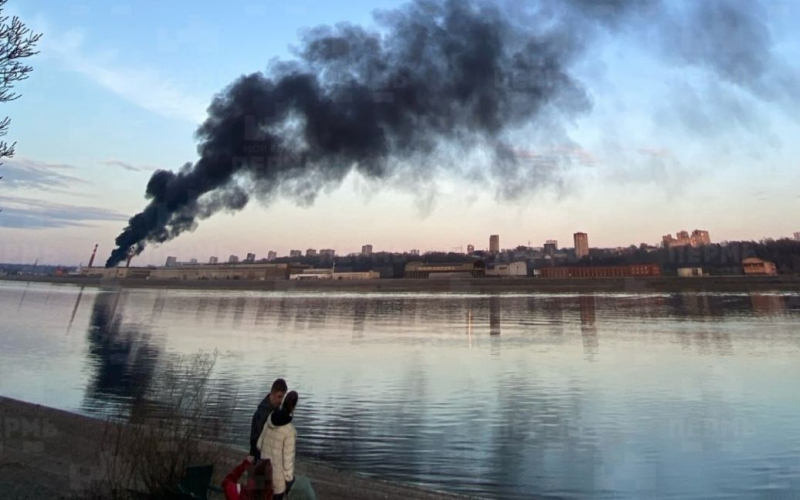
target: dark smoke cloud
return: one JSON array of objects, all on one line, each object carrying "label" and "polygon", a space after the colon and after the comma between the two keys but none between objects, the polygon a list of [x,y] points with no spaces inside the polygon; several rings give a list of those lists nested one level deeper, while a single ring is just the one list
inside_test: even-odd
[{"label": "dark smoke cloud", "polygon": [[506,172],[515,161],[501,145],[504,132],[529,123],[547,107],[569,115],[588,109],[588,100],[580,84],[570,77],[566,66],[571,56],[548,35],[516,25],[492,4],[454,0],[450,1],[418,1],[402,9],[376,15],[382,33],[347,24],[310,30],[304,37],[297,61],[274,64],[269,74],[256,73],[242,77],[214,99],[207,119],[197,131],[199,160],[175,173],[161,170],[153,174],[145,191],[150,205],[130,219],[106,265],[115,266],[131,251],[141,252],[146,242],[164,242],[196,227],[198,221],[220,210],[239,210],[248,203],[248,191],[266,199],[281,193],[309,204],[322,187],[340,182],[352,169],[371,179],[389,177],[393,165],[413,160],[416,168],[434,168],[420,160],[446,143],[466,150],[478,143],[495,144],[495,158]]},{"label": "dark smoke cloud", "polygon": [[[418,0],[400,9],[376,13],[376,30],[345,24],[306,31],[293,61],[275,62],[268,72],[243,76],[213,99],[206,121],[197,130],[199,160],[175,172],[155,171],[146,188],[147,207],[129,221],[106,265],[114,266],[131,252],[140,253],[147,243],[162,243],[196,227],[199,221],[221,211],[243,209],[252,195],[267,203],[277,196],[287,196],[302,204],[312,204],[319,190],[338,185],[353,169],[368,178],[381,180],[401,176],[416,180],[444,168],[474,178],[499,181],[499,197],[519,197],[538,186],[558,184],[558,169],[548,169],[519,158],[514,140],[519,131],[533,124],[570,146],[563,123],[590,110],[592,99],[570,72],[601,34],[637,36],[677,63],[705,68],[718,78],[765,97],[771,81],[791,83],[792,78],[769,76],[776,63],[765,12],[757,0],[696,0],[675,3],[662,0],[557,0],[517,1],[502,9],[493,3],[480,0]],[[482,151],[479,173],[464,167],[464,159],[477,150]]]}]

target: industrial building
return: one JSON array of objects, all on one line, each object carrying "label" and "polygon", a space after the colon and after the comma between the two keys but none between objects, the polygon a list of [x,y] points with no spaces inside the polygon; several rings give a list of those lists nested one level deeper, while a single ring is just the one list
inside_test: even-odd
[{"label": "industrial building", "polygon": [[679,277],[700,277],[704,276],[704,272],[702,268],[696,267],[684,267],[677,270]]},{"label": "industrial building", "polygon": [[486,277],[525,277],[528,275],[527,264],[524,262],[514,262],[509,264],[491,264],[487,265],[486,272]]},{"label": "industrial building", "polygon": [[338,280],[356,280],[379,279],[381,274],[377,271],[355,272],[336,272],[332,269],[304,269],[302,273],[293,274],[289,275],[291,280],[305,281],[308,280],[329,280],[333,281]]},{"label": "industrial building", "polygon": [[747,258],[742,261],[743,271],[745,275],[778,275],[775,263],[757,258]]},{"label": "industrial building", "polygon": [[114,279],[148,279],[152,268],[130,267],[114,267],[110,268],[100,267],[85,267],[78,270],[78,275],[89,278]]},{"label": "industrial building", "polygon": [[453,263],[427,264],[420,262],[411,262],[406,265],[404,276],[408,279],[457,278],[482,278],[486,276],[486,265],[482,260],[468,263]]},{"label": "industrial building", "polygon": [[585,257],[589,255],[589,248],[588,235],[582,232],[574,233],[574,241],[575,253],[577,258],[581,258]]},{"label": "industrial building", "polygon": [[250,263],[230,264],[200,265],[193,266],[187,265],[171,268],[155,268],[150,271],[149,278],[156,280],[252,280],[285,279],[289,278],[289,264],[267,263]]},{"label": "industrial building", "polygon": [[636,264],[638,265],[620,266],[594,267],[547,267],[540,269],[540,276],[543,278],[558,279],[571,278],[604,278],[627,277],[655,277],[661,275],[661,268],[656,264]]}]

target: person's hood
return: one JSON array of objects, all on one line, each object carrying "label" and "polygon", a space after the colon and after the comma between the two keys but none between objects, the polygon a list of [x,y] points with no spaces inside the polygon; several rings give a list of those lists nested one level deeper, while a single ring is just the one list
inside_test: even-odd
[{"label": "person's hood", "polygon": [[292,415],[282,409],[278,409],[273,412],[270,417],[269,422],[271,426],[275,427],[279,427],[287,425],[292,422]]}]

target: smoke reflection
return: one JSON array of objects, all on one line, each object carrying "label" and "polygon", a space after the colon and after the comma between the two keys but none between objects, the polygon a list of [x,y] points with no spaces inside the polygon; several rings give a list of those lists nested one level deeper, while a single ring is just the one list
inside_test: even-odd
[{"label": "smoke reflection", "polygon": [[85,391],[83,406],[89,412],[103,412],[120,406],[129,407],[141,401],[151,386],[161,353],[159,349],[153,345],[150,334],[145,326],[128,321],[123,323],[125,303],[127,299],[127,291],[101,292],[95,296],[89,326],[87,332],[88,354],[87,359],[91,372],[90,379]]}]

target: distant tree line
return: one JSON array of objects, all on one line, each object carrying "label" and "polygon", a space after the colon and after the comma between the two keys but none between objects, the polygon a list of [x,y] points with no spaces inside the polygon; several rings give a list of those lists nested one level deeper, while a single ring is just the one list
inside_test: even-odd
[{"label": "distant tree line", "polygon": [[408,262],[419,261],[430,263],[456,263],[473,261],[481,259],[488,263],[522,261],[527,262],[530,274],[534,269],[557,266],[618,266],[640,264],[659,264],[664,275],[675,275],[680,267],[702,267],[706,273],[713,275],[742,274],[742,260],[755,257],[774,262],[780,274],[800,274],[800,242],[789,239],[774,240],[725,242],[701,247],[678,247],[670,248],[642,246],[632,246],[626,249],[592,249],[590,255],[579,260],[570,252],[566,258],[554,259],[523,247],[493,255],[480,251],[468,255],[450,252],[431,252],[420,255],[380,252],[368,256],[360,255],[328,257],[324,256],[280,258],[275,262],[295,263],[315,267],[330,268],[335,264],[337,271],[363,272],[372,270],[381,272],[382,277],[402,277]]},{"label": "distant tree line", "polygon": [[754,257],[774,262],[780,274],[800,274],[800,242],[789,239],[770,240],[726,242],[699,247],[688,246],[668,248],[633,247],[622,253],[616,253],[599,249],[592,249],[590,255],[576,262],[575,266],[602,266],[625,265],[652,263],[660,265],[664,274],[676,274],[679,268],[688,267],[702,267],[708,274],[742,274],[741,264],[744,259]]}]

